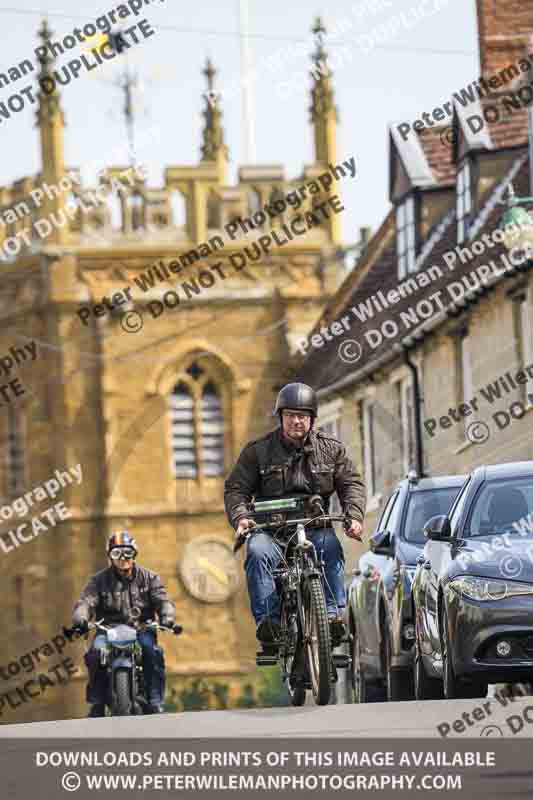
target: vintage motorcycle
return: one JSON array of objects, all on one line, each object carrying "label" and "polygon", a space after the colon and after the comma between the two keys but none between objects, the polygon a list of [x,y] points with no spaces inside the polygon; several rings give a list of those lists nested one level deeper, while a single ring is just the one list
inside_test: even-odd
[{"label": "vintage motorcycle", "polygon": [[256,525],[240,536],[235,543],[234,550],[235,554],[248,538],[261,531],[271,532],[274,540],[283,554],[279,568],[271,571],[280,598],[281,618],[280,622],[281,632],[279,642],[263,646],[263,651],[257,653],[256,662],[258,666],[274,665],[279,663],[292,706],[300,706],[305,703],[306,689],[311,689],[316,705],[327,705],[330,699],[331,687],[337,680],[337,668],[350,668],[351,658],[344,654],[332,653],[324,586],[324,563],[318,557],[313,543],[306,537],[305,527],[329,526],[333,521],[341,521],[347,529],[352,521],[349,517],[325,515],[319,496],[259,501],[250,504],[248,516]]},{"label": "vintage motorcycle", "polygon": [[[101,620],[89,624],[89,630],[95,629],[97,633],[105,633],[107,641],[101,652],[101,665],[107,670],[107,693],[106,704],[113,716],[126,716],[150,713],[148,700],[146,696],[141,647],[138,641],[138,632],[148,629],[180,635],[183,626],[163,627],[153,620],[133,626],[124,624],[105,626]],[[71,628],[63,628],[64,634],[68,638],[81,631],[75,626]]]}]

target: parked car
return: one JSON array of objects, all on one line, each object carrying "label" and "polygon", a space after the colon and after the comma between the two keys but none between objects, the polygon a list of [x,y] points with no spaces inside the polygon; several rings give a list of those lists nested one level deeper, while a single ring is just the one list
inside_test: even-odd
[{"label": "parked car", "polygon": [[414,684],[416,699],[486,696],[488,683],[511,683],[531,680],[533,666],[533,461],[479,467],[471,473],[448,516],[441,515],[429,520],[425,527],[426,545],[413,585],[413,612],[416,620],[415,633]]},{"label": "parked car", "polygon": [[414,640],[414,619],[412,615],[411,585],[416,569],[416,561],[424,546],[423,527],[426,521],[437,514],[446,514],[467,476],[446,476],[418,479],[414,473],[409,473],[408,477],[400,482],[387,501],[370,542],[370,551],[361,556],[349,589],[347,612],[349,629],[352,636],[352,679],[356,701],[360,703],[386,699],[393,700],[413,699],[414,695],[412,680],[412,651]]}]

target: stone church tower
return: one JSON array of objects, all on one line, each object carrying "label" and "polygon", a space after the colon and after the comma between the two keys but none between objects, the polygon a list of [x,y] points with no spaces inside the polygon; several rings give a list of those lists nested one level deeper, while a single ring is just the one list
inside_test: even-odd
[{"label": "stone church tower", "polygon": [[[59,92],[39,92],[37,119],[42,158],[42,173],[0,188],[2,275],[0,286],[0,356],[12,353],[13,367],[2,372],[3,385],[17,378],[25,393],[9,393],[0,410],[0,432],[6,456],[0,466],[2,603],[0,693],[10,691],[20,702],[0,705],[0,723],[85,716],[83,643],[67,644],[61,655],[44,647],[70,620],[72,605],[90,575],[106,566],[104,547],[108,532],[125,527],[138,539],[141,563],[162,575],[185,630],[181,638],[163,637],[169,687],[179,687],[196,675],[221,680],[235,691],[255,673],[255,640],[241,560],[232,556],[233,535],[223,509],[223,480],[246,442],[275,427],[271,412],[277,391],[288,377],[296,340],[308,333],[342,278],[328,257],[340,244],[340,217],[332,212],[289,240],[283,233],[296,214],[306,214],[343,189],[335,179],[327,190],[317,179],[336,164],[336,112],[330,74],[313,76],[311,114],[315,145],[314,159],[297,178],[286,178],[282,165],[242,166],[235,186],[227,183],[229,152],[224,140],[223,97],[217,96],[214,67],[207,62],[200,163],[167,166],[163,186],[149,187],[141,169],[108,164],[98,187],[84,188],[64,160],[65,117]],[[35,532],[31,520],[61,501],[71,516]],[[80,672],[61,686],[49,668],[70,657]],[[40,672],[53,678],[32,699],[22,700],[25,685]],[[37,499],[34,491],[52,478],[60,485],[55,498]],[[297,210],[282,199],[305,185],[309,190]],[[39,76],[53,79],[54,61],[43,57]],[[14,499],[29,495],[27,515],[13,512]],[[322,24],[318,24],[316,60],[325,61]],[[273,202],[286,209],[272,218],[259,212]],[[33,651],[34,672],[20,666],[21,657]],[[78,463],[82,471],[81,483],[64,475]],[[53,35],[44,22],[39,36],[45,44]],[[25,541],[17,539],[16,528],[28,522]],[[35,342],[36,358],[19,355]],[[259,238],[272,243],[257,256]],[[260,221],[245,234],[247,218]],[[184,220],[175,214],[181,204]]]}]

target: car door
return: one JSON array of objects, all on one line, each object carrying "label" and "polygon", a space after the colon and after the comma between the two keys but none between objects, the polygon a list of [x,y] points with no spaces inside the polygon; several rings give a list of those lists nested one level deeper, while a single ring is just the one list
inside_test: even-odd
[{"label": "car door", "polygon": [[429,540],[425,546],[423,568],[427,573],[425,600],[427,631],[434,652],[440,653],[441,647],[440,642],[438,612],[438,601],[439,589],[442,575],[446,572],[451,560],[451,549],[467,499],[470,480],[467,480],[461,490],[450,512],[451,537],[443,541]]},{"label": "car door", "polygon": [[[380,593],[380,598],[385,609],[385,624],[390,628],[392,624],[394,601],[395,592],[400,578],[400,566],[397,553],[400,542],[401,527],[406,494],[399,490],[397,500],[392,507],[385,527],[390,533],[392,545],[391,554],[386,560],[381,570]],[[378,606],[377,611],[376,623],[380,644],[384,634],[381,624],[380,610]]]},{"label": "car door", "polygon": [[[392,560],[390,557],[368,551],[365,555],[364,568],[361,573],[361,619],[363,635],[361,643],[362,652],[366,652],[379,662],[381,640],[379,614],[379,604],[380,596],[383,590],[382,586],[383,578]],[[399,489],[392,494],[387,503],[379,521],[375,532],[388,530],[391,518],[399,504]]]}]

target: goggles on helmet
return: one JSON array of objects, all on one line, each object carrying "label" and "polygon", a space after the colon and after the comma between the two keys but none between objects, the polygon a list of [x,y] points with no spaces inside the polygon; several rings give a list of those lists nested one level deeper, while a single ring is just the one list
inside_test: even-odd
[{"label": "goggles on helmet", "polygon": [[123,560],[134,559],[137,554],[137,552],[134,548],[130,547],[113,547],[109,552],[110,558],[114,560]]}]

